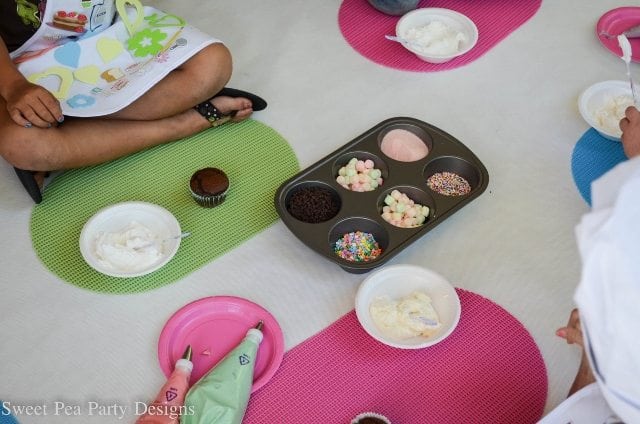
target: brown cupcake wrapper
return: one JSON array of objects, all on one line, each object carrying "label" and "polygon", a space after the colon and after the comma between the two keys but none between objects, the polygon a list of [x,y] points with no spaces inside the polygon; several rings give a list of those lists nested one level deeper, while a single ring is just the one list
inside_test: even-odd
[{"label": "brown cupcake wrapper", "polygon": [[221,193],[217,195],[203,196],[190,191],[193,199],[201,206],[210,208],[215,207],[223,203],[226,198],[227,192]]},{"label": "brown cupcake wrapper", "polygon": [[351,424],[359,424],[363,419],[368,418],[374,418],[379,420],[386,424],[391,424],[391,423],[388,418],[380,414],[373,412],[365,412],[358,415],[352,419]]}]

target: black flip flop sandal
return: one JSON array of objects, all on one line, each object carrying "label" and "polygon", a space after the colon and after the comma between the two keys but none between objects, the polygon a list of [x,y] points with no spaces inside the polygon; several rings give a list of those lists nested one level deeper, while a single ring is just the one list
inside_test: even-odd
[{"label": "black flip flop sandal", "polygon": [[[222,114],[216,107],[211,104],[210,99],[199,104],[194,107],[198,113],[207,119],[210,123],[212,127],[218,126],[228,121],[235,115],[237,111],[234,111],[229,114]],[[225,87],[213,97],[226,96],[235,98],[240,97],[246,98],[252,102],[252,111],[259,111],[265,109],[267,106],[267,102],[260,97],[252,93],[242,90]]]},{"label": "black flip flop sandal", "polygon": [[233,97],[234,98],[241,97],[249,99],[252,103],[252,107],[253,111],[259,111],[264,110],[267,106],[267,102],[260,97],[252,93],[245,91],[237,89],[225,87],[221,91],[217,93],[214,97],[225,96]]},{"label": "black flip flop sandal", "polygon": [[196,111],[206,119],[207,119],[212,127],[216,127],[225,123],[231,119],[235,115],[235,111],[228,115],[223,114],[214,106],[208,101],[199,104],[194,107]]},{"label": "black flip flop sandal", "polygon": [[33,171],[24,170],[14,167],[14,170],[22,184],[35,203],[39,204],[42,200],[42,195],[40,187],[35,179]]}]

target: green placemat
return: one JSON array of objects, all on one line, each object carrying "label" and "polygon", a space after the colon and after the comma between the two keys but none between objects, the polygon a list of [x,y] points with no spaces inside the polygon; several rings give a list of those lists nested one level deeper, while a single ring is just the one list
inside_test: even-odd
[{"label": "green placemat", "polygon": [[[46,188],[43,202],[34,208],[31,219],[31,234],[34,247],[39,257],[49,270],[65,281],[86,289],[110,293],[130,293],[150,290],[178,280],[245,241],[274,223],[278,217],[273,203],[275,192],[281,183],[299,171],[298,161],[290,146],[276,131],[254,120],[248,120],[237,124],[230,124],[208,130],[186,139],[153,148],[106,164],[67,171],[52,181]],[[175,257],[161,269],[145,276],[126,279],[106,276],[90,268],[83,259],[79,250],[79,237],[84,223],[101,208],[116,203],[135,200],[156,203],[174,214],[184,231],[190,231],[193,235],[183,240]],[[204,208],[197,205],[190,196],[188,185],[192,172],[207,166],[222,168],[230,179],[230,186],[225,203],[215,208]]]}]

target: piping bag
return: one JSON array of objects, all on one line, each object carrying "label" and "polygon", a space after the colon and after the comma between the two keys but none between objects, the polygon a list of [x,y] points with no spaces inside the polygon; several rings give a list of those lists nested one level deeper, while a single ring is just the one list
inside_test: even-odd
[{"label": "piping bag", "polygon": [[251,392],[255,365],[258,348],[263,338],[262,328],[264,323],[260,321],[255,328],[249,329],[242,342],[231,351],[221,360],[188,391],[185,402],[185,413],[181,418],[181,424],[241,424],[248,404]]},{"label": "piping bag", "polygon": [[144,414],[136,422],[136,424],[179,424],[180,414],[184,412],[184,401],[189,385],[189,380],[193,367],[191,360],[192,352],[191,346],[187,346],[182,358],[176,362],[174,370],[167,381],[162,387],[155,399],[151,404],[145,407]]}]

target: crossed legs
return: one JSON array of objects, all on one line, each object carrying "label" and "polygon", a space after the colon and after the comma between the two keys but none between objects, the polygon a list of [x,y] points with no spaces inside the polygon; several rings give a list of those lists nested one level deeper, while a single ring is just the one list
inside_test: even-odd
[{"label": "crossed legs", "polygon": [[[47,128],[25,128],[18,125],[7,114],[5,101],[0,97],[0,155],[15,167],[35,171],[47,171],[73,168],[106,162],[154,146],[179,139],[199,132],[209,127],[210,123],[194,110],[193,106],[211,98],[223,88],[230,78],[232,69],[231,55],[223,44],[217,43],[205,48],[166,77],[129,106],[112,115],[95,118],[67,118],[62,126]],[[237,121],[247,118],[252,111],[249,99],[220,96],[211,100],[212,104],[223,113],[237,112],[232,120]]]}]

